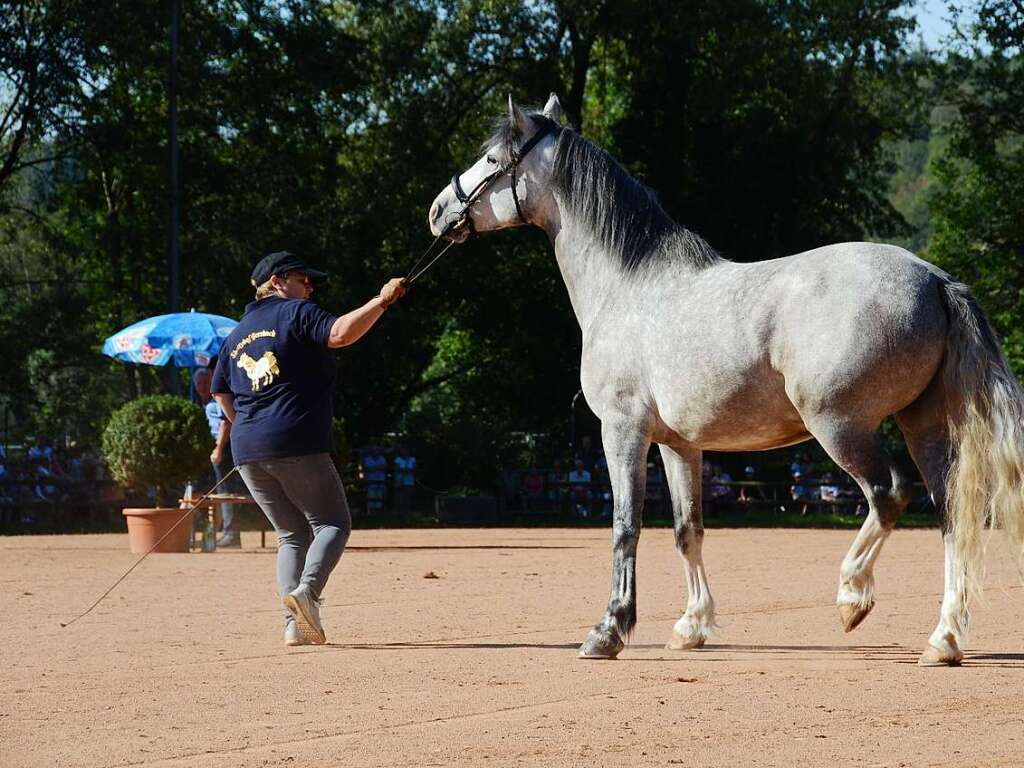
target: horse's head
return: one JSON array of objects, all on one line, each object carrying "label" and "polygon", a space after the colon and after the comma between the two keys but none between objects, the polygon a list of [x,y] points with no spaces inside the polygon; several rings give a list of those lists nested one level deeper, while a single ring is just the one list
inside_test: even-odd
[{"label": "horse's head", "polygon": [[514,104],[510,95],[508,116],[500,121],[494,134],[484,145],[483,154],[470,168],[452,178],[451,182],[434,200],[428,215],[428,222],[433,235],[444,234],[457,242],[462,242],[473,232],[486,232],[513,226],[539,223],[541,203],[550,169],[550,156],[560,129],[561,106],[557,97],[552,92],[542,112],[527,114]]}]

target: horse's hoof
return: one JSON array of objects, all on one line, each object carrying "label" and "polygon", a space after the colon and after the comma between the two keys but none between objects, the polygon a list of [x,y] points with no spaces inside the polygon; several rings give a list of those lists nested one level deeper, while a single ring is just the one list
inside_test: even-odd
[{"label": "horse's hoof", "polygon": [[842,624],[846,633],[848,633],[855,629],[866,617],[874,607],[874,601],[866,606],[844,603],[838,605]]},{"label": "horse's hoof", "polygon": [[963,653],[958,649],[952,649],[949,651],[942,651],[930,644],[928,644],[919,659],[917,664],[926,667],[959,666],[963,658]]},{"label": "horse's hoof", "polygon": [[665,648],[669,650],[681,650],[700,649],[705,645],[706,639],[703,635],[685,637],[673,631],[672,637],[666,644]]},{"label": "horse's hoof", "polygon": [[579,658],[596,660],[615,659],[620,651],[624,648],[624,642],[616,636],[603,631],[593,630],[581,646],[578,653]]}]

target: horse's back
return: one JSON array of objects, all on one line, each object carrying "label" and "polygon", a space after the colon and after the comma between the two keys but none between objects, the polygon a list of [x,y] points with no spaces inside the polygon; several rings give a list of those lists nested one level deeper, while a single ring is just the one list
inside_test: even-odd
[{"label": "horse's back", "polygon": [[771,346],[772,364],[785,376],[787,393],[801,412],[818,409],[856,410],[870,420],[897,411],[914,400],[933,378],[942,358],[949,324],[941,294],[945,273],[899,247],[870,243],[845,243],[811,250],[776,262],[780,265],[764,297],[776,303]]},{"label": "horse's back", "polygon": [[918,397],[938,369],[944,351],[947,321],[940,295],[943,273],[900,248],[867,243],[853,243],[824,247],[785,258],[746,264],[721,262],[692,277],[674,282],[658,294],[661,307],[646,327],[643,370],[663,429],[695,444],[720,450],[754,450],[788,444],[808,437],[807,422],[818,413],[843,411],[871,421],[898,411]]}]

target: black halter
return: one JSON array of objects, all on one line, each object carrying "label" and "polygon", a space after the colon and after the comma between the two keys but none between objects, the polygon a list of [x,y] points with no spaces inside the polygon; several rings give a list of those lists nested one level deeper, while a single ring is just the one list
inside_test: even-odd
[{"label": "black halter", "polygon": [[524,224],[528,223],[523,213],[517,190],[517,180],[516,175],[517,167],[544,137],[559,130],[558,126],[549,123],[538,129],[534,134],[518,151],[511,154],[507,165],[499,167],[482,179],[468,195],[461,185],[458,172],[454,174],[451,181],[451,187],[457,199],[464,205],[454,225],[464,224],[471,234],[477,234],[472,219],[469,215],[469,209],[496,180],[504,175],[510,176],[513,199],[520,222]]}]

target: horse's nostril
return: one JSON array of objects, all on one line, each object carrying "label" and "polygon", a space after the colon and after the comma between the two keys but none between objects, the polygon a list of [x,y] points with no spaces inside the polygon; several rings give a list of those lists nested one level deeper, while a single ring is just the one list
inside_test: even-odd
[{"label": "horse's nostril", "polygon": [[436,200],[432,205],[428,215],[428,222],[432,224],[436,223],[439,217],[440,207]]}]

